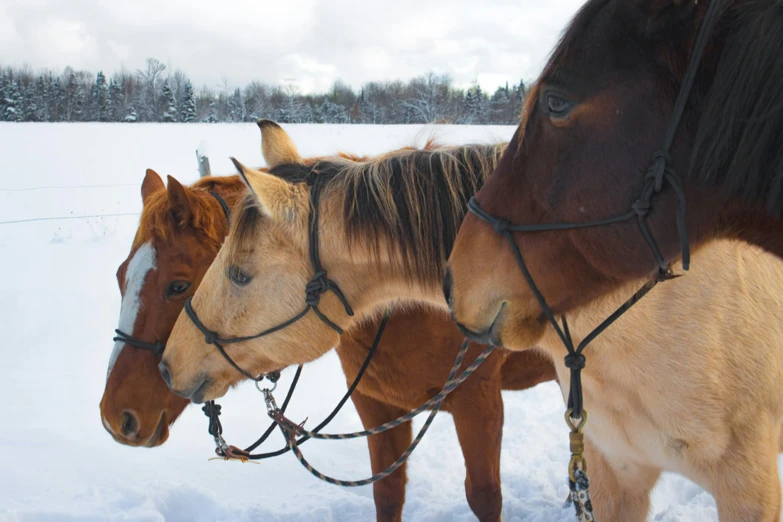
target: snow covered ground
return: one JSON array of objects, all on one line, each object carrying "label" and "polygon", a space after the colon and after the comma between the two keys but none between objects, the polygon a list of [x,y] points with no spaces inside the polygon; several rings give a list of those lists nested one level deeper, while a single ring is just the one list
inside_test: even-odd
[{"label": "snow covered ground", "polygon": [[[148,166],[188,183],[197,180],[195,149],[203,139],[208,142],[213,173],[232,173],[229,154],[248,164],[262,164],[257,127],[250,125],[0,124],[0,386],[0,520],[19,521],[205,521],[224,520],[347,521],[375,519],[371,487],[343,489],[317,481],[289,454],[259,465],[210,461],[213,445],[201,410],[189,407],[174,427],[166,445],[153,449],[128,448],[115,443],[101,425],[98,408],[120,304],[114,273],[129,250],[141,205],[138,187]],[[556,386],[551,383],[526,392],[505,393],[506,409],[502,462],[505,522],[572,521],[571,511],[561,507],[566,494],[567,432],[562,420],[563,404]],[[411,458],[405,520],[424,522],[474,520],[463,494],[464,467],[450,417],[442,414]],[[424,141],[434,133],[443,143],[509,140],[513,127],[332,126],[286,126],[303,155],[327,154],[338,150],[370,154]],[[337,358],[332,352],[304,369],[301,384],[289,410],[292,419],[322,419],[346,390]],[[717,520],[713,497],[683,478],[667,474],[655,490],[650,520],[699,522]],[[228,441],[244,447],[267,425],[262,398],[252,385],[244,384],[220,401]],[[365,441],[311,441],[302,449],[315,465],[330,474],[348,479],[365,477],[370,469]],[[355,430],[361,426],[357,415],[349,403],[328,431]],[[122,216],[6,223],[37,218],[128,213]],[[286,372],[280,387],[286,388],[292,372]],[[269,448],[283,445],[278,433]]]}]

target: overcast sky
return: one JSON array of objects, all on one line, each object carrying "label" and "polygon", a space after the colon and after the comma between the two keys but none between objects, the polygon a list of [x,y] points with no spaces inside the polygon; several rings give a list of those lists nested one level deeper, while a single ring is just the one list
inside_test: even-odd
[{"label": "overcast sky", "polygon": [[218,85],[224,78],[232,85],[242,85],[254,79],[274,84],[293,82],[304,92],[325,91],[334,80],[341,79],[355,88],[368,81],[410,78],[431,71],[449,74],[460,86],[479,82],[484,89],[493,89],[501,84],[534,79],[565,25],[584,0],[526,0],[504,1],[476,0],[387,0],[383,1],[297,0],[0,0],[0,61],[1,65],[44,67],[59,71],[68,65],[81,70],[113,72],[123,65],[131,71],[143,67],[146,57],[155,57],[173,68],[184,70],[198,84]]}]

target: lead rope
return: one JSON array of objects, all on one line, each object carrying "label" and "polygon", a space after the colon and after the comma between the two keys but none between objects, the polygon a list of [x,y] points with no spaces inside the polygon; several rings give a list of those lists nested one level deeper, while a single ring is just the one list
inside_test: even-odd
[{"label": "lead rope", "polygon": [[[221,407],[212,401],[208,401],[202,409],[209,420],[208,432],[215,439],[216,447],[215,451],[218,456],[229,460],[233,459],[240,460],[260,460],[270,458],[284,454],[291,449],[289,445],[278,450],[266,453],[256,454],[249,453],[265,441],[278,424],[273,420],[269,427],[259,440],[244,450],[227,444],[222,437],[222,426],[219,419]],[[390,309],[384,315],[369,352],[352,383],[344,395],[332,411],[313,431],[316,432],[322,429],[331,422],[354,392],[365,373],[377,350],[390,317]],[[299,365],[290,389],[279,411],[284,414],[303,366]],[[266,389],[257,388],[263,393],[275,391],[276,379],[269,379],[273,384],[273,388]],[[295,442],[300,445],[309,440],[310,436],[304,436]]]},{"label": "lead rope", "polygon": [[[416,409],[404,415],[375,428],[344,434],[322,434],[304,429],[303,424],[297,424],[285,417],[283,413],[277,406],[270,390],[265,390],[264,395],[268,414],[279,426],[289,446],[302,466],[317,478],[331,484],[347,487],[354,487],[366,485],[379,481],[393,473],[407,460],[425,435],[447,396],[463,382],[482,364],[495,348],[491,344],[458,376],[457,373],[469,346],[467,338],[463,343],[442,390],[436,395]],[[300,434],[313,438],[325,440],[345,440],[379,434],[392,429],[414,418],[431,407],[432,410],[414,440],[398,459],[384,470],[368,478],[354,481],[338,479],[328,476],[315,469],[305,458],[298,447],[296,436]]]},{"label": "lead rope", "polygon": [[[257,460],[279,455],[291,450],[302,465],[317,478],[332,484],[347,487],[353,487],[371,484],[383,479],[396,471],[408,459],[425,435],[447,396],[463,382],[482,364],[496,347],[490,345],[461,373],[457,376],[457,372],[467,352],[470,343],[465,339],[442,390],[435,396],[416,409],[398,418],[377,427],[357,432],[344,434],[322,434],[318,433],[336,414],[354,389],[367,365],[363,366],[349,391],[335,410],[320,424],[312,430],[305,430],[302,424],[297,424],[284,416],[284,407],[278,408],[273,396],[274,386],[270,389],[259,389],[264,395],[267,411],[274,424],[279,426],[287,444],[285,449],[259,456],[246,454],[241,450],[226,443],[222,436],[222,427],[219,421],[220,406],[207,403],[203,410],[210,420],[210,432],[215,438],[217,448],[216,453],[227,460]],[[430,414],[414,440],[398,459],[386,469],[366,479],[354,481],[337,479],[326,475],[315,469],[306,459],[299,448],[302,443],[312,438],[327,440],[343,440],[379,434],[410,421],[424,411],[432,408]],[[296,439],[297,435],[303,435],[301,439]]]}]

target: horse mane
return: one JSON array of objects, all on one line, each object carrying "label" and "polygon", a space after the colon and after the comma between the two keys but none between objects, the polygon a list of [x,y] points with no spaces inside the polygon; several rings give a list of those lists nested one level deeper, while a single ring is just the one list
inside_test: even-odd
[{"label": "horse mane", "polygon": [[[459,227],[467,211],[467,202],[478,190],[495,167],[507,144],[440,147],[429,141],[426,149],[402,149],[360,163],[335,157],[319,161],[312,165],[279,165],[269,172],[291,183],[305,183],[312,172],[326,179],[325,189],[342,195],[342,214],[350,248],[359,244],[367,245],[377,262],[389,255],[397,262],[394,268],[417,282],[440,280]],[[246,209],[238,219],[234,232],[238,240],[252,231],[259,216],[253,205],[246,202]]]},{"label": "horse mane", "polygon": [[783,209],[783,62],[780,55],[783,48],[783,6],[777,1],[765,0],[742,3],[728,11],[722,23],[729,30],[710,91],[707,95],[695,139],[690,174],[692,178],[723,187],[729,197],[740,196],[752,205],[765,205],[770,214],[779,215]]},{"label": "horse mane", "polygon": [[166,190],[161,190],[151,195],[145,203],[141,214],[139,226],[133,243],[134,248],[148,241],[157,240],[165,241],[169,238],[171,231],[183,226],[189,225],[199,229],[205,236],[205,241],[216,249],[220,247],[225,235],[225,215],[220,205],[210,192],[218,192],[222,193],[244,191],[244,185],[239,176],[231,176],[202,178],[189,187],[190,205],[192,216],[188,223],[180,223],[174,215]]}]

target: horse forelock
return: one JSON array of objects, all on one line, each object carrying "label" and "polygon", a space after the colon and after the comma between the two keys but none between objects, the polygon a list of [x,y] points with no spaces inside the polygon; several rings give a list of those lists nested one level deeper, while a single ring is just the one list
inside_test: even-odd
[{"label": "horse forelock", "polygon": [[[226,218],[222,207],[210,193],[215,192],[221,193],[244,191],[244,186],[238,175],[225,177],[211,177],[201,179],[191,186],[189,191],[190,201],[191,218],[186,225],[196,228],[203,236],[203,240],[212,247],[217,248],[223,241],[226,229]],[[133,244],[133,249],[147,242],[169,242],[182,224],[178,222],[172,210],[172,206],[166,192],[162,190],[151,195],[145,203],[141,216],[139,226]]]}]

